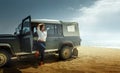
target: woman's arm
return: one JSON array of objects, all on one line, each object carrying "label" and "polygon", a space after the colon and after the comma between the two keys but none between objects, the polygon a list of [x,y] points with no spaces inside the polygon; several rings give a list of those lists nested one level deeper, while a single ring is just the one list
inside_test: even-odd
[{"label": "woman's arm", "polygon": [[[43,24],[38,24],[37,27],[37,33],[40,38],[41,36],[41,35],[40,32],[41,34],[40,27],[40,26]],[[43,41],[43,40],[39,38],[38,41]]]},{"label": "woman's arm", "polygon": [[43,24],[38,24],[37,26],[37,30],[40,30],[40,26]]}]

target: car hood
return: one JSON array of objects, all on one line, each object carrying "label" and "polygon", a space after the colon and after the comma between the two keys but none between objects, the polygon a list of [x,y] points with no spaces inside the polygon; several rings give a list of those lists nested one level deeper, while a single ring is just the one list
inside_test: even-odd
[{"label": "car hood", "polygon": [[5,39],[9,38],[7,39],[11,38],[14,38],[16,36],[12,34],[0,34],[0,39],[3,38],[7,38]]}]

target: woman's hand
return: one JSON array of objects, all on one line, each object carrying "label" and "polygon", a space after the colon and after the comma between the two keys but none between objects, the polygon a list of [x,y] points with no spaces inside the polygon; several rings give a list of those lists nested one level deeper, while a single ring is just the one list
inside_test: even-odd
[{"label": "woman's hand", "polygon": [[43,24],[38,24],[37,28],[41,28],[39,27]]},{"label": "woman's hand", "polygon": [[43,24],[38,24],[38,26],[41,26]]}]

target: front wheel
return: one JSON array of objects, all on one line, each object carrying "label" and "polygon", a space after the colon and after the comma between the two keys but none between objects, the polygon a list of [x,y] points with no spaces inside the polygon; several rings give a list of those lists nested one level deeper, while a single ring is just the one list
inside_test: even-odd
[{"label": "front wheel", "polygon": [[65,60],[70,58],[72,55],[72,48],[68,46],[64,46],[64,47],[60,49],[59,54],[60,59],[61,59]]},{"label": "front wheel", "polygon": [[0,67],[1,67],[7,64],[10,59],[10,57],[7,51],[3,50],[0,50]]}]

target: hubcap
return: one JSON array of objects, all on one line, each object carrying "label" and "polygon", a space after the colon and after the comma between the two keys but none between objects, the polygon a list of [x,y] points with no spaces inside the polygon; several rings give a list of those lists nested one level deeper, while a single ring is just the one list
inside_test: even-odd
[{"label": "hubcap", "polygon": [[7,62],[7,58],[4,54],[0,53],[0,66],[2,66]]},{"label": "hubcap", "polygon": [[70,50],[66,48],[67,49],[65,49],[63,54],[64,54],[66,58],[69,58],[70,54]]}]

